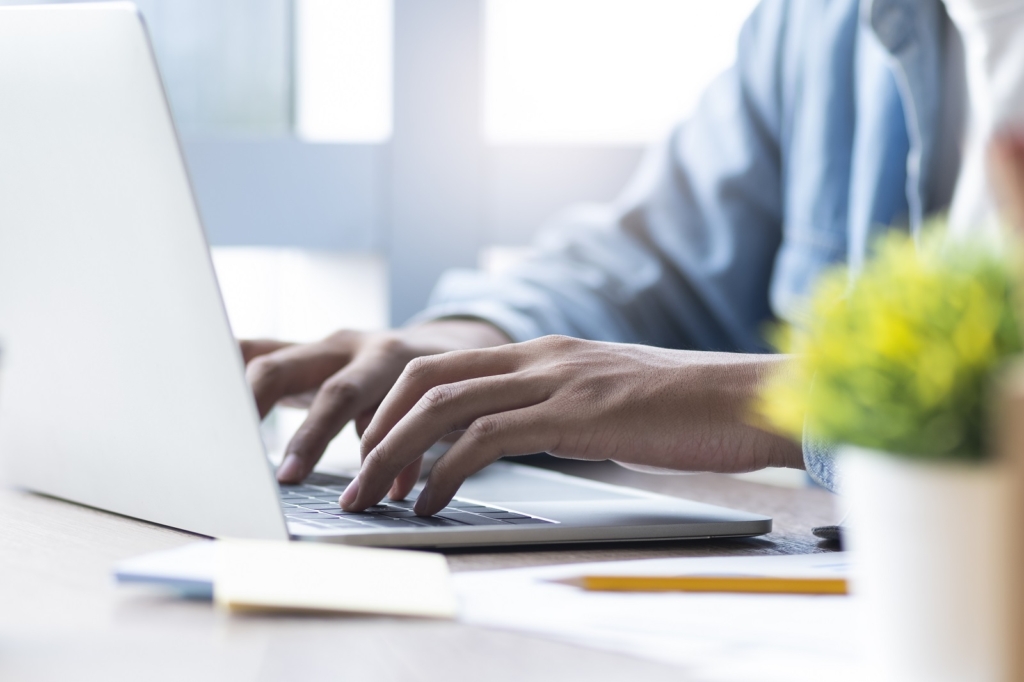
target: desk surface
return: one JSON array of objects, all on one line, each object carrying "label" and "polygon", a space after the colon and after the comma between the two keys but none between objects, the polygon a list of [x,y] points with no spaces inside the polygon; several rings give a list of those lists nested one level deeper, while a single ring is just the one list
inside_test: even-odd
[{"label": "desk surface", "polygon": [[[0,486],[0,679],[9,680],[231,680],[255,681],[340,679],[385,681],[396,680],[477,680],[608,680],[643,679],[647,682],[686,680],[685,670],[520,635],[447,623],[364,617],[226,616],[199,602],[182,602],[114,586],[109,569],[118,560],[191,542],[196,536]],[[447,554],[454,571],[636,558],[807,553],[827,550],[809,533],[812,526],[836,522],[832,496],[823,490],[777,488],[718,475],[657,476],[628,471],[610,463],[557,462],[548,465],[563,472],[774,516],[774,533],[756,539],[678,542],[618,548],[563,548],[534,551],[462,551]]]}]

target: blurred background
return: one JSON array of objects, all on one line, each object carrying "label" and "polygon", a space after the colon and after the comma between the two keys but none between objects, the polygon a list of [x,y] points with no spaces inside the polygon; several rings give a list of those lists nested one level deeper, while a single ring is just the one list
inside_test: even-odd
[{"label": "blurred background", "polygon": [[[566,205],[610,200],[623,188],[645,148],[691,110],[704,87],[734,60],[737,34],[756,0],[228,0],[136,0],[145,18],[182,142],[234,331],[239,336],[313,340],[341,327],[364,329],[399,325],[423,307],[440,272],[454,265],[500,269],[522,256],[536,230]],[[271,422],[281,446],[302,415],[279,413]],[[346,433],[333,450],[351,452],[355,434]]]},{"label": "blurred background", "polygon": [[[360,281],[359,308],[384,305],[368,322],[400,324],[423,306],[437,275],[450,265],[502,267],[551,215],[571,202],[608,200],[618,192],[637,163],[642,149],[687,113],[706,84],[732,61],[739,28],[754,0],[185,0],[136,0],[148,26],[193,179],[211,244],[223,252],[227,296],[236,300],[249,290],[258,304],[237,319],[238,332],[313,337],[347,321],[351,296],[337,291],[318,312],[324,324],[302,323],[293,303],[317,297],[313,290],[282,307],[273,292],[308,286],[324,289],[332,269],[352,269]],[[279,321],[259,320],[258,308]],[[363,295],[384,282],[386,290]]]}]

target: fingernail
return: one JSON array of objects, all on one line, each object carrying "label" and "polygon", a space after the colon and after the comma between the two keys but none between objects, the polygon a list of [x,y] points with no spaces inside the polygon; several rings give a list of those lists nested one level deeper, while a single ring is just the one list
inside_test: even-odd
[{"label": "fingernail", "polygon": [[355,500],[358,495],[359,489],[359,479],[358,475],[349,485],[342,494],[339,501],[339,505],[343,508],[347,509]]},{"label": "fingernail", "polygon": [[296,482],[301,479],[302,467],[302,461],[296,454],[288,454],[284,459],[277,471],[277,477],[280,482]]}]

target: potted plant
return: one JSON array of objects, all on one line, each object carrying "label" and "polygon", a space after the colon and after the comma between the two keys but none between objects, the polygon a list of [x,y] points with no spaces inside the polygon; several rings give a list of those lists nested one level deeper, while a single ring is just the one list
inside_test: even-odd
[{"label": "potted plant", "polygon": [[1010,565],[1004,547],[1010,523],[1006,478],[994,461],[989,425],[993,387],[1011,358],[1023,349],[1016,270],[1010,249],[949,238],[940,226],[932,226],[917,240],[902,234],[887,235],[878,245],[875,256],[855,277],[843,269],[829,272],[817,286],[804,321],[779,332],[780,348],[795,355],[790,371],[771,382],[760,397],[759,412],[775,427],[799,439],[805,435],[839,444],[839,492],[850,499],[848,534],[853,558],[853,594],[861,602],[868,663],[876,679],[929,682],[1007,679],[1008,644],[1006,623]]}]

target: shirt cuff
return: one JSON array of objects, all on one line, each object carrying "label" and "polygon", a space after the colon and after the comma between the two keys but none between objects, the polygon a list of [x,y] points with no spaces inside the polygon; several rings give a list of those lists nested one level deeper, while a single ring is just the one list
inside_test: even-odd
[{"label": "shirt cuff", "polygon": [[837,492],[840,487],[840,475],[836,461],[838,447],[836,443],[823,441],[812,436],[805,430],[803,436],[802,448],[804,461],[807,472],[816,483],[833,492]]}]

